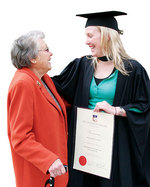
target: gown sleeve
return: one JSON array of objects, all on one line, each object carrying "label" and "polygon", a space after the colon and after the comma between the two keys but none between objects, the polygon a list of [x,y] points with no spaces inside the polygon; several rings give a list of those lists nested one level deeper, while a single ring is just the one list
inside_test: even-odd
[{"label": "gown sleeve", "polygon": [[[149,110],[150,112],[150,81],[147,73],[143,67],[142,66],[138,66],[136,72],[134,74],[132,79],[134,79],[133,82],[132,87],[133,85],[132,96],[132,103],[128,104],[122,107],[126,110],[129,119],[130,118],[130,116],[132,121],[132,117],[131,116],[135,114],[135,115],[139,115],[139,111],[141,111],[141,113],[146,114]],[[136,109],[137,110],[132,110],[132,109]],[[135,119],[134,120],[135,122]]]},{"label": "gown sleeve", "polygon": [[[130,104],[128,104],[124,106],[122,106],[126,112],[127,113],[127,117],[132,134],[133,138],[135,141],[138,147],[140,152],[143,156],[145,148],[145,146],[147,141],[148,135],[150,128],[150,81],[147,73],[143,67],[139,64],[138,64],[135,68],[131,82],[132,81],[133,82],[131,90],[132,90],[132,94],[131,92],[132,98]],[[135,108],[138,110],[131,110]],[[140,111],[142,112],[137,112]]]},{"label": "gown sleeve", "polygon": [[73,102],[74,95],[76,91],[76,87],[78,80],[81,67],[82,58],[77,58],[75,59],[67,65],[65,69],[59,74],[61,75],[57,75],[53,77],[52,78],[52,79],[57,89],[57,90],[62,97],[70,104],[74,103]]}]

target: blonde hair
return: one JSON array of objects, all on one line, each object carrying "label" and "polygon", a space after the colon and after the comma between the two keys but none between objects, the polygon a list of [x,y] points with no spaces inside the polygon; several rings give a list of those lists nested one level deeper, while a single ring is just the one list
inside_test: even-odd
[{"label": "blonde hair", "polygon": [[[124,60],[128,60],[132,58],[126,53],[126,52],[121,41],[120,36],[118,32],[114,30],[109,28],[103,27],[98,26],[98,28],[101,33],[101,48],[104,55],[109,59],[113,60],[115,68],[119,70],[123,75],[128,75],[128,71],[125,68],[124,64]],[[96,69],[96,66],[98,59],[97,57],[93,57],[94,68],[95,67]]]}]

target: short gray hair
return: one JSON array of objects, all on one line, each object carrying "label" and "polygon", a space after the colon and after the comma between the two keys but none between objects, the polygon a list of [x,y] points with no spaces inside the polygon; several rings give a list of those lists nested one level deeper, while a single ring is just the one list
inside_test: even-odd
[{"label": "short gray hair", "polygon": [[21,36],[17,39],[14,42],[12,46],[11,52],[11,56],[12,64],[18,69],[20,69],[24,67],[29,67],[31,66],[31,62],[30,59],[34,59],[36,58],[38,54],[39,44],[39,39],[43,39],[45,38],[45,34],[43,32],[39,31],[30,31],[30,32],[26,34]]}]

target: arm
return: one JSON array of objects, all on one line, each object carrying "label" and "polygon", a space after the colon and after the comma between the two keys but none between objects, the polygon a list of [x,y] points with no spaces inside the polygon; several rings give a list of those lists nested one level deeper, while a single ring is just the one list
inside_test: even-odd
[{"label": "arm", "polygon": [[[150,84],[148,76],[144,68],[138,63],[136,64],[135,62],[134,66],[135,65],[134,69],[131,69],[130,67],[131,74],[125,79],[129,82],[127,83],[125,88],[121,88],[124,89],[125,89],[126,94],[121,95],[117,97],[120,101],[120,102],[116,102],[120,104],[121,105],[116,105],[115,107],[110,105],[105,101],[96,104],[95,110],[96,111],[102,110],[108,113],[113,114],[118,116],[122,116],[124,117],[128,116],[128,118],[133,117],[131,116],[142,114],[144,115],[145,112],[148,111],[150,103],[150,89],[149,91],[150,85],[148,84]],[[122,90],[120,90],[120,93],[122,93]],[[141,118],[142,115],[138,116]],[[121,84],[125,84],[124,82]],[[126,102],[122,102],[123,100]],[[133,70],[133,74],[132,72]]]},{"label": "arm", "polygon": [[46,173],[50,165],[51,165],[55,162],[54,161],[58,159],[58,156],[46,148],[39,142],[36,139],[34,132],[34,125],[33,127],[34,121],[34,113],[33,92],[30,86],[22,81],[18,81],[17,85],[13,86],[9,93],[8,98],[8,120],[10,131],[10,141],[13,148],[16,153],[24,159],[32,164],[39,169],[44,173]]},{"label": "arm", "polygon": [[82,58],[77,58],[75,59],[67,65],[67,66],[59,75],[52,77],[52,79],[55,85],[57,90],[62,97],[70,104],[72,104],[73,103],[74,95],[76,91],[76,85],[77,85],[80,72],[82,61],[84,61],[84,59]]}]

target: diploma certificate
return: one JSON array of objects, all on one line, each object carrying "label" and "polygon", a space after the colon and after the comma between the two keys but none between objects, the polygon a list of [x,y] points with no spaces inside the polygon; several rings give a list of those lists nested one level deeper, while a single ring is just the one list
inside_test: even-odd
[{"label": "diploma certificate", "polygon": [[109,114],[102,112],[93,112],[93,110],[81,108],[77,108],[76,134],[75,137],[75,148],[74,161],[73,168],[82,171],[89,173],[106,178],[110,178],[111,169],[112,155],[113,140],[114,126],[114,115]]}]

